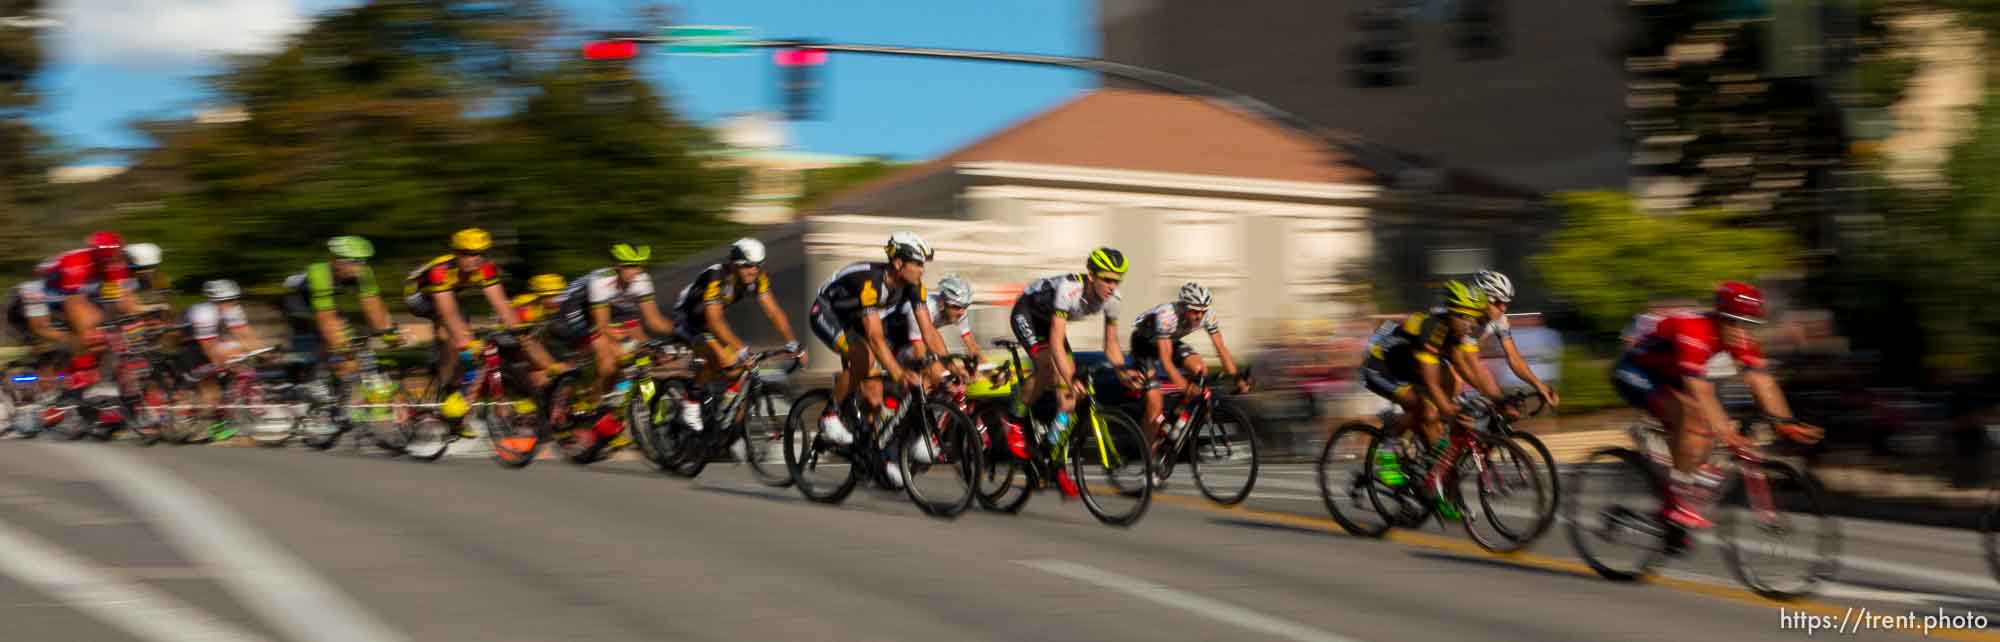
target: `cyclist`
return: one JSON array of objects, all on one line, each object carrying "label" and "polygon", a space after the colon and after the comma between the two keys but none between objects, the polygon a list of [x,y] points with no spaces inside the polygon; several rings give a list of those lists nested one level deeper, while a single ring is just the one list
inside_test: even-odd
[{"label": "cyclist", "polygon": [[245,353],[260,349],[262,342],[252,328],[240,303],[241,289],[235,282],[228,280],[213,280],[204,284],[203,291],[207,301],[190,306],[185,315],[194,343],[184,348],[180,361],[184,371],[203,374],[198,387],[200,398],[214,420],[210,428],[210,441],[222,441],[234,436],[234,431],[223,418],[220,403],[221,390],[216,377],[229,361]]},{"label": "cyclist", "polygon": [[[1483,269],[1473,277],[1473,284],[1486,295],[1488,305],[1487,318],[1491,320],[1482,327],[1474,338],[1479,339],[1489,334],[1494,335],[1502,350],[1508,366],[1515,376],[1535,389],[1551,408],[1559,406],[1559,398],[1555,390],[1546,385],[1532,370],[1522,356],[1514,340],[1506,314],[1515,295],[1515,291],[1511,280],[1502,273]],[[1491,373],[1484,368],[1476,368],[1482,377],[1492,381]]]},{"label": "cyclist", "polygon": [[[1128,268],[1126,257],[1116,249],[1101,246],[1091,253],[1086,262],[1086,273],[1072,273],[1042,278],[1027,285],[1014,303],[1010,315],[1010,324],[1017,340],[1028,349],[1034,363],[1027,387],[1008,412],[1018,422],[1024,422],[1029,408],[1047,388],[1056,385],[1059,408],[1047,437],[1051,443],[1057,443],[1069,426],[1077,395],[1083,391],[1081,383],[1074,382],[1075,366],[1068,339],[1070,323],[1103,312],[1103,349],[1110,363],[1119,364],[1125,361],[1117,341],[1116,314],[1117,290]],[[1138,376],[1128,370],[1120,373],[1136,388]]]},{"label": "cyclist", "polygon": [[[673,308],[673,318],[677,335],[704,358],[706,365],[697,380],[704,384],[713,381],[727,369],[733,369],[747,354],[747,349],[726,321],[723,309],[754,295],[766,317],[786,340],[785,349],[804,359],[802,348],[771,291],[768,276],[761,268],[766,256],[765,246],[755,238],[743,238],[732,243],[727,264],[715,264],[706,268],[680,292]],[[691,394],[683,399],[682,418],[692,431],[703,430],[699,399]],[[690,392],[706,391],[705,384]]]},{"label": "cyclist", "polygon": [[[862,262],[849,265],[836,272],[818,291],[808,316],[814,333],[821,342],[842,357],[842,370],[836,377],[832,402],[820,418],[821,437],[840,445],[852,444],[854,437],[839,417],[839,408],[850,401],[852,389],[859,386],[868,410],[881,407],[883,392],[880,385],[868,380],[878,366],[892,379],[908,385],[921,385],[920,373],[901,367],[886,339],[885,319],[901,308],[907,300],[924,298],[923,269],[935,256],[930,246],[914,232],[894,232],[885,246],[886,262]],[[920,316],[915,319],[921,331],[936,334],[927,317]]]},{"label": "cyclist", "polygon": [[[1444,306],[1413,313],[1401,322],[1384,322],[1371,337],[1360,374],[1365,388],[1403,408],[1402,425],[1383,427],[1389,434],[1408,435],[1413,426],[1419,438],[1435,452],[1447,449],[1446,420],[1463,429],[1454,395],[1466,381],[1490,400],[1502,396],[1489,377],[1478,376],[1478,345],[1475,337],[1489,310],[1484,291],[1457,281],[1444,283]],[[1394,449],[1380,449],[1377,464],[1381,482],[1398,487],[1407,482]],[[1437,499],[1439,516],[1456,520],[1457,510],[1441,497]]]},{"label": "cyclist", "polygon": [[455,233],[450,241],[453,254],[435,257],[406,276],[406,304],[413,315],[431,321],[436,342],[440,382],[458,381],[460,360],[446,357],[454,353],[464,353],[471,346],[472,334],[456,293],[465,290],[479,290],[505,326],[514,327],[518,322],[499,277],[498,267],[484,255],[492,246],[491,234],[480,228],[465,228]]},{"label": "cyclist", "polygon": [[[601,268],[570,282],[560,297],[559,314],[550,327],[551,334],[573,350],[586,350],[593,355],[597,370],[591,394],[579,403],[577,411],[589,411],[610,389],[618,372],[618,362],[624,350],[609,334],[615,322],[637,318],[644,322],[635,332],[634,339],[642,341],[648,336],[670,336],[674,328],[653,302],[654,291],[651,279],[643,266],[651,257],[650,246],[619,243],[612,247],[611,254],[617,262],[614,268]],[[618,420],[614,412],[600,418],[598,434],[606,433]],[[578,439],[599,436],[591,431],[577,431]]]},{"label": "cyclist", "polygon": [[32,280],[17,285],[7,307],[6,316],[8,324],[24,346],[36,354],[37,390],[46,395],[54,392],[58,374],[56,369],[72,340],[72,333],[57,316],[51,314],[50,301],[45,291],[45,283],[41,280]]},{"label": "cyclist", "polygon": [[1738,447],[1750,447],[1749,439],[1734,430],[1711,381],[1705,377],[1711,356],[1725,352],[1741,366],[1742,375],[1762,413],[1779,418],[1776,427],[1779,436],[1809,444],[1824,435],[1820,429],[1791,419],[1790,409],[1775,379],[1764,368],[1766,359],[1751,329],[1764,321],[1765,299],[1756,287],[1740,282],[1724,282],[1717,287],[1712,311],[1675,310],[1663,313],[1613,367],[1612,384],[1628,404],[1642,409],[1662,422],[1669,432],[1673,464],[1663,516],[1685,528],[1704,528],[1712,525],[1689,499],[1693,493],[1720,480],[1719,475],[1702,464],[1713,445],[1709,436],[1716,436]]},{"label": "cyclist", "polygon": [[[369,327],[382,335],[385,342],[393,346],[401,343],[401,338],[391,323],[373,272],[367,262],[374,254],[372,243],[360,236],[338,236],[326,242],[333,260],[309,264],[303,272],[288,276],[284,282],[285,293],[280,305],[290,325],[291,338],[289,350],[322,358],[332,351],[345,351],[349,345],[346,322],[339,313],[336,298],[344,286],[352,286]],[[344,361],[336,366],[343,375],[353,366]]]},{"label": "cyclist", "polygon": [[540,274],[528,279],[529,293],[516,296],[510,302],[516,317],[520,323],[533,329],[533,338],[521,342],[521,349],[535,369],[528,376],[530,383],[539,388],[547,385],[550,377],[561,372],[565,366],[552,355],[542,337],[546,336],[551,322],[560,315],[561,296],[567,285],[563,278],[556,274]]},{"label": "cyclist", "polygon": [[[143,311],[135,297],[125,296],[130,273],[122,238],[114,232],[100,231],[88,235],[85,247],[60,254],[38,265],[38,272],[44,280],[44,292],[61,313],[61,317],[71,329],[71,372],[84,372],[96,367],[97,357],[104,345],[98,326],[104,317],[103,306],[114,306],[124,315],[138,314]],[[90,378],[83,377],[73,380],[73,385],[85,385]]]},{"label": "cyclist", "polygon": [[[1197,283],[1189,282],[1181,287],[1176,301],[1151,308],[1136,318],[1130,338],[1131,357],[1141,370],[1153,372],[1156,383],[1184,391],[1188,385],[1187,376],[1200,376],[1206,373],[1206,361],[1181,339],[1199,328],[1207,334],[1221,361],[1225,373],[1234,376],[1239,372],[1232,354],[1223,339],[1221,325],[1211,310],[1212,292]],[[1162,427],[1164,401],[1167,390],[1160,385],[1152,385],[1145,390],[1144,431],[1157,443],[1165,436]],[[1249,392],[1249,381],[1240,377],[1235,380],[1235,389],[1239,394]]]},{"label": "cyclist", "polygon": [[162,261],[162,251],[157,245],[149,243],[135,243],[124,246],[129,276],[124,283],[122,291],[141,298],[135,300],[145,308],[165,310],[167,306],[165,302],[166,280],[160,273],[158,269]]},{"label": "cyclist", "polygon": [[[885,318],[885,332],[888,337],[907,338],[907,343],[898,347],[896,357],[906,367],[920,367],[927,354],[947,355],[952,352],[944,343],[942,328],[955,326],[972,363],[979,363],[981,356],[977,341],[973,334],[969,313],[973,292],[971,284],[961,276],[954,274],[942,278],[936,291],[923,298],[920,308],[917,302],[908,302],[896,313]],[[929,315],[932,328],[938,328],[937,336],[926,337],[915,320],[919,314]],[[962,383],[970,381],[970,373],[961,364],[953,364],[952,369]]]}]

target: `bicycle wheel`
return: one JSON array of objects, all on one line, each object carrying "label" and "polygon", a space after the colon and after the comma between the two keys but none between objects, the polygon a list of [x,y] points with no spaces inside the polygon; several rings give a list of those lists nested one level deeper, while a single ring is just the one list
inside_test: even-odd
[{"label": "bicycle wheel", "polygon": [[241,430],[249,433],[255,443],[260,447],[274,448],[286,446],[296,435],[294,418],[289,416],[293,408],[282,396],[269,393],[262,386],[251,384],[245,396],[237,401],[237,407],[231,411],[231,421]]},{"label": "bicycle wheel", "polygon": [[971,419],[955,408],[939,404],[928,404],[926,417],[916,420],[906,420],[898,456],[899,465],[903,473],[905,491],[916,505],[927,514],[938,517],[955,518],[973,503],[977,483],[980,454],[977,430]]},{"label": "bicycle wheel", "polygon": [[1248,415],[1238,407],[1225,401],[1218,401],[1192,436],[1190,463],[1195,484],[1202,494],[1212,501],[1225,505],[1235,505],[1246,499],[1253,489],[1258,471],[1255,428]]},{"label": "bicycle wheel", "polygon": [[332,448],[351,427],[338,401],[326,379],[317,379],[313,385],[299,387],[301,398],[299,422],[302,443],[313,449],[323,451]]},{"label": "bicycle wheel", "polygon": [[452,423],[441,415],[433,408],[421,408],[413,411],[411,416],[405,424],[405,443],[404,454],[419,461],[434,462],[441,458],[448,450],[456,430]]},{"label": "bicycle wheel", "polygon": [[157,445],[165,437],[168,425],[173,419],[170,405],[172,399],[170,382],[162,379],[157,371],[139,381],[140,393],[130,409],[132,418],[130,424],[139,444],[143,446]]},{"label": "bicycle wheel", "polygon": [[390,391],[386,398],[363,402],[369,407],[349,409],[351,419],[365,428],[365,435],[379,448],[392,457],[401,455],[405,453],[410,435],[406,428],[413,419],[412,396],[399,381],[392,383]]},{"label": "bicycle wheel", "polygon": [[1101,425],[1101,429],[1092,429],[1088,422],[1080,423],[1071,429],[1067,444],[1068,466],[1086,508],[1103,524],[1128,527],[1137,522],[1149,507],[1154,484],[1152,460],[1144,434],[1135,422],[1121,412],[1107,408],[1095,408],[1095,413]]},{"label": "bicycle wheel", "polygon": [[1327,440],[1314,467],[1322,500],[1334,521],[1350,534],[1366,537],[1380,537],[1393,526],[1388,519],[1376,511],[1374,502],[1369,499],[1369,486],[1384,483],[1373,474],[1368,458],[1381,433],[1372,425],[1355,422],[1340,426]]},{"label": "bicycle wheel", "polygon": [[1570,467],[1564,486],[1569,490],[1562,508],[1568,536],[1579,557],[1602,577],[1616,581],[1631,581],[1644,576],[1666,557],[1667,537],[1681,535],[1661,519],[1663,505],[1661,480],[1647,456],[1627,448],[1606,448],[1594,452],[1581,464]]},{"label": "bicycle wheel", "polygon": [[[1829,503],[1818,483],[1810,476],[1781,462],[1762,461],[1763,489],[1755,488],[1756,482],[1739,475],[1737,487],[1725,495],[1715,514],[1716,533],[1722,544],[1722,557],[1739,579],[1755,593],[1770,599],[1788,600],[1811,594],[1838,571],[1841,539],[1837,520],[1828,514]],[[1743,524],[1742,536],[1753,538],[1751,542],[1742,541],[1737,530]],[[1769,501],[1768,510],[1759,506]]]},{"label": "bicycle wheel", "polygon": [[1983,514],[1979,525],[1983,547],[1987,564],[1996,581],[2000,581],[2000,489],[1989,495],[1988,507]]},{"label": "bicycle wheel", "polygon": [[[1429,497],[1423,483],[1432,461],[1429,457],[1417,456],[1415,439],[1399,438],[1378,431],[1364,454],[1363,464],[1365,478],[1376,481],[1361,488],[1373,510],[1390,526],[1398,528],[1417,528],[1429,520],[1435,509],[1435,501]],[[1385,468],[1392,461],[1397,468],[1392,471]],[[1385,458],[1384,450],[1395,454]],[[1391,483],[1400,478],[1402,483]]]},{"label": "bicycle wheel", "polygon": [[1532,457],[1531,461],[1541,479],[1545,497],[1545,514],[1552,516],[1556,514],[1561,504],[1561,487],[1560,472],[1552,453],[1541,439],[1533,434],[1522,432],[1510,432],[1506,437]]},{"label": "bicycle wheel", "polygon": [[[577,433],[594,430],[595,413],[577,411],[577,403],[581,395],[587,395],[591,389],[588,383],[581,380],[579,371],[571,371],[559,375],[544,389],[541,410],[550,438],[568,461],[581,465],[593,463],[599,459],[605,440],[580,438]],[[597,411],[608,411],[600,407]]]},{"label": "bicycle wheel", "polygon": [[483,406],[477,414],[488,437],[493,461],[502,467],[516,469],[523,468],[533,463],[545,438],[540,412],[534,412],[534,403],[526,398],[522,398],[503,403],[494,403]]},{"label": "bicycle wheel", "polygon": [[1467,450],[1455,464],[1452,499],[1467,510],[1461,521],[1468,535],[1483,548],[1495,553],[1508,553],[1523,549],[1542,535],[1554,519],[1553,506],[1547,502],[1541,475],[1532,455],[1513,441],[1505,439],[1486,439],[1484,452]]},{"label": "bicycle wheel", "polygon": [[746,400],[739,433],[743,447],[739,454],[748,465],[755,479],[766,486],[785,487],[793,482],[781,455],[785,420],[792,405],[783,393],[760,385],[752,397]]},{"label": "bicycle wheel", "polygon": [[704,472],[709,462],[711,430],[722,430],[721,426],[704,426],[704,431],[698,432],[691,430],[685,418],[685,404],[694,381],[675,381],[663,386],[652,411],[651,423],[659,459],[654,463],[664,471],[681,477],[692,478]]},{"label": "bicycle wheel", "polygon": [[788,471],[803,496],[814,502],[834,504],[842,502],[852,491],[861,477],[861,467],[852,460],[849,448],[836,446],[818,440],[820,415],[832,404],[831,391],[820,389],[806,393],[796,401],[787,417],[782,443],[782,449]]},{"label": "bicycle wheel", "polygon": [[982,432],[983,459],[977,485],[977,499],[984,510],[1008,513],[1015,513],[1021,510],[1033,494],[1029,477],[1029,468],[1025,462],[1013,455],[1007,436],[1012,429],[1003,406],[994,404],[977,409]]}]

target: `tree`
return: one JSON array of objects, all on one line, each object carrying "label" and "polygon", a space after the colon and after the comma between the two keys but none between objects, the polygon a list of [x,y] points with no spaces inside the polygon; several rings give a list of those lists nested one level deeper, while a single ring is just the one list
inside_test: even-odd
[{"label": "tree", "polygon": [[46,180],[49,165],[47,153],[48,141],[27,119],[38,102],[31,83],[43,63],[36,27],[31,22],[40,15],[42,0],[0,0],[0,42],[0,274],[17,275],[27,271],[40,254],[40,239],[34,234],[43,229],[51,196]]},{"label": "tree", "polygon": [[851,188],[890,174],[907,167],[906,163],[893,163],[881,158],[875,158],[861,163],[811,170],[805,173],[805,183],[801,194],[793,200],[792,207],[794,211],[804,211],[827,198]]},{"label": "tree", "polygon": [[1732,227],[1725,222],[1728,214],[1713,210],[1689,210],[1673,215],[1655,215],[1638,212],[1628,194],[1617,192],[1573,192],[1557,197],[1566,210],[1563,226],[1550,243],[1547,251],[1530,259],[1554,291],[1574,305],[1594,333],[1615,334],[1650,302],[1664,298],[1700,297],[1722,280],[1750,280],[1789,267],[1798,253],[1795,240],[1784,232]]}]

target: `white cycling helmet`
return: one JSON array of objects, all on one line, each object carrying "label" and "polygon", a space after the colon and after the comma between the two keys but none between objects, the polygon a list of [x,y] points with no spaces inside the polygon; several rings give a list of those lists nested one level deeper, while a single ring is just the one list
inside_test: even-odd
[{"label": "white cycling helmet", "polygon": [[1495,271],[1487,270],[1482,270],[1475,275],[1473,279],[1475,285],[1486,293],[1490,300],[1497,303],[1509,303],[1515,295],[1515,291],[1510,279],[1505,275]]},{"label": "white cycling helmet", "polygon": [[126,255],[128,264],[133,268],[142,269],[157,267],[162,261],[162,251],[159,246],[149,243],[126,244],[123,249]]},{"label": "white cycling helmet", "polygon": [[934,258],[934,250],[916,232],[903,231],[892,234],[884,249],[890,259],[901,258],[928,263]]},{"label": "white cycling helmet", "polygon": [[1182,285],[1177,299],[1178,303],[1191,308],[1206,310],[1212,303],[1212,294],[1208,289],[1194,282],[1190,282]]},{"label": "white cycling helmet", "polygon": [[729,258],[730,263],[760,265],[766,260],[766,248],[762,242],[754,238],[745,238],[732,242]]},{"label": "white cycling helmet", "polygon": [[238,299],[241,295],[241,289],[235,281],[224,279],[207,281],[203,287],[204,294],[212,301],[220,302]]},{"label": "white cycling helmet", "polygon": [[938,287],[941,302],[945,305],[955,307],[969,307],[973,300],[973,292],[971,284],[959,275],[953,274],[946,276],[940,280]]}]

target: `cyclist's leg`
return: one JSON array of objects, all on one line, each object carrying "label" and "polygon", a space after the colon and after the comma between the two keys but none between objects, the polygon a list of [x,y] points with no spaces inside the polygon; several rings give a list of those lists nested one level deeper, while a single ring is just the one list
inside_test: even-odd
[{"label": "cyclist's leg", "polygon": [[1017,303],[1010,313],[1010,329],[1018,344],[1029,353],[1032,369],[1025,381],[1018,383],[1025,388],[1017,388],[1016,401],[1008,410],[1017,418],[1028,417],[1029,411],[1051,384],[1053,369],[1050,365],[1050,353],[1042,338],[1047,332],[1047,324],[1038,322],[1026,307]]}]

